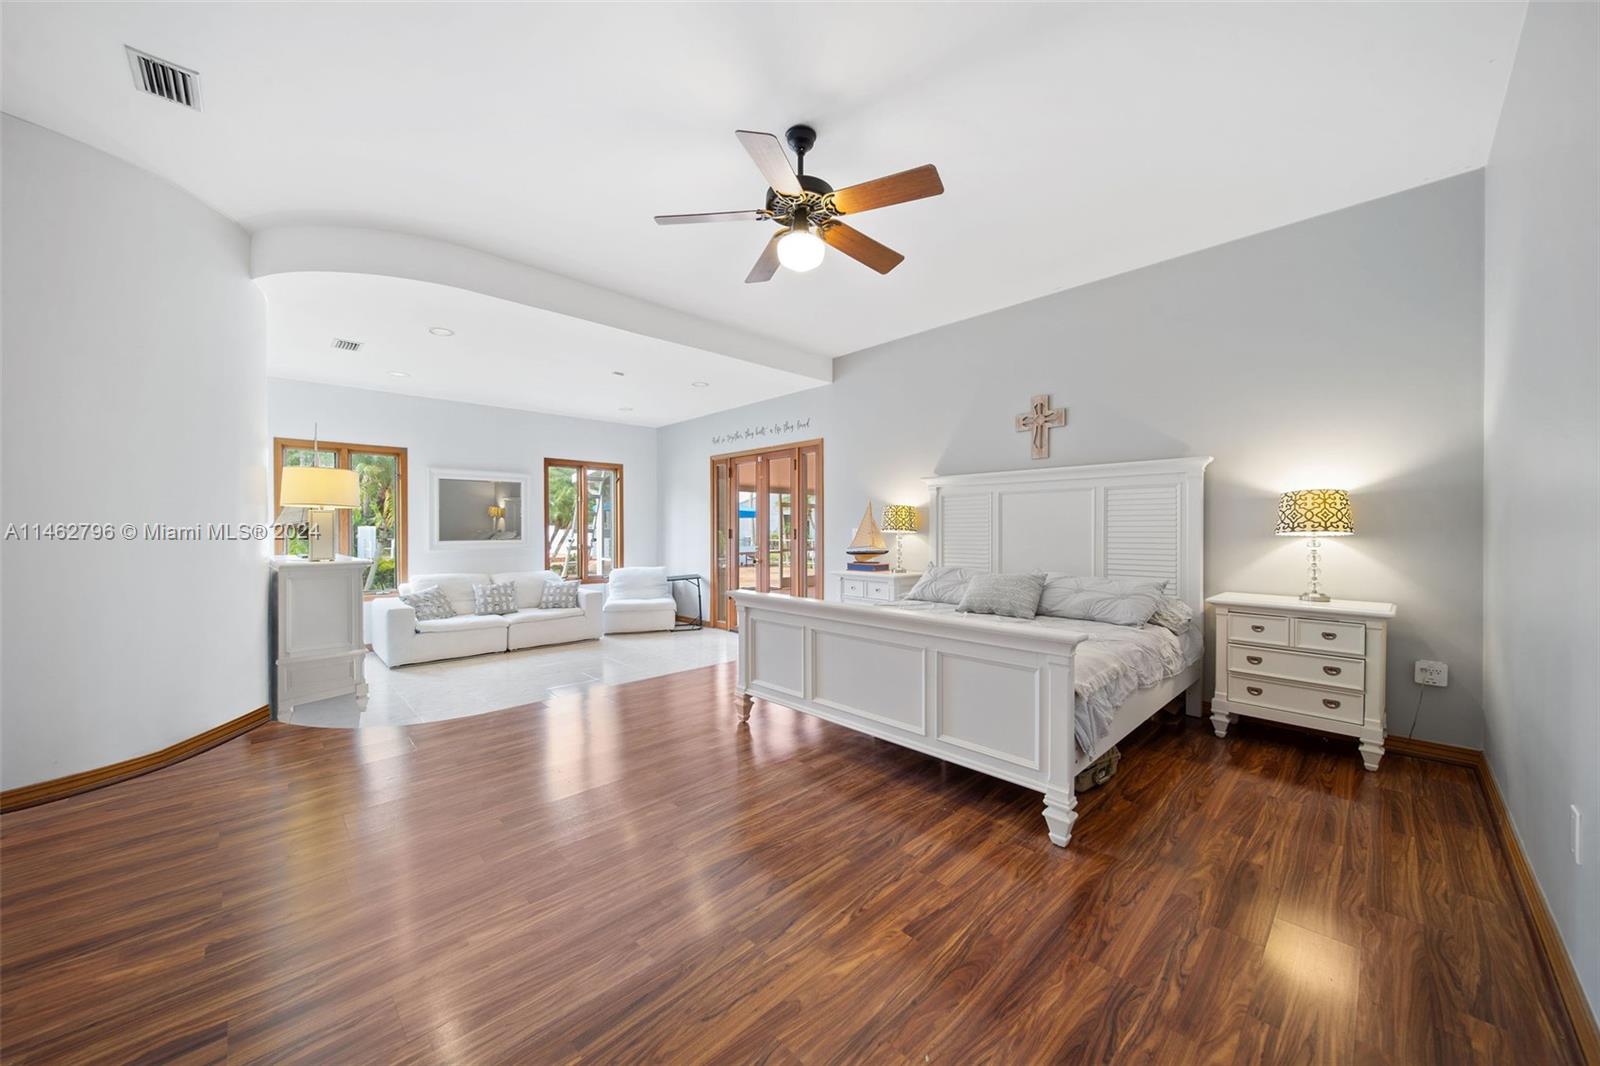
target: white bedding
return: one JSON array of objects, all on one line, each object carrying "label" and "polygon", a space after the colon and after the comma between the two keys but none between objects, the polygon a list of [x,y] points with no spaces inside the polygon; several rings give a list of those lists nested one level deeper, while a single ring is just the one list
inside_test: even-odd
[{"label": "white bedding", "polygon": [[1044,628],[1066,634],[1080,634],[1088,639],[1077,646],[1074,675],[1076,738],[1081,751],[1092,752],[1108,730],[1116,709],[1138,689],[1152,687],[1182,672],[1203,656],[1203,635],[1198,624],[1192,625],[1181,637],[1166,628],[1150,624],[1138,627],[1042,616],[1030,620],[958,613],[951,604],[904,600],[883,605],[883,609],[932,613],[985,626],[1001,625]]}]

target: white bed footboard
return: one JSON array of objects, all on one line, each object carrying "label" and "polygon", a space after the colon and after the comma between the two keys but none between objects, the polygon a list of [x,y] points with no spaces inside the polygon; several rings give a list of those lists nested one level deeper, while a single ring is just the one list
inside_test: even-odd
[{"label": "white bed footboard", "polygon": [[742,591],[733,593],[739,619],[738,680],[741,719],[748,719],[752,697],[777,703],[1043,793],[1044,816],[1052,843],[1066,847],[1076,818],[1073,654],[1082,636],[1029,631],[1013,625],[925,617],[908,612]]}]

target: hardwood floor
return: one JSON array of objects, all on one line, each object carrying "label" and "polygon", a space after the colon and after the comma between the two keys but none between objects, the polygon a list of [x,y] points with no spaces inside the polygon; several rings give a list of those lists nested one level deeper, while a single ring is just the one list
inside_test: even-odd
[{"label": "hardwood floor", "polygon": [[748,728],[737,725],[727,664],[613,687],[485,716],[396,729],[330,730],[271,724],[179,765],[92,793],[0,817],[0,1055],[7,1062],[696,1062],[1559,1063],[1577,1061],[1469,769],[1392,756],[1368,775],[1350,745],[1241,722],[1226,742],[1192,720],[1160,716],[1128,742],[1114,782],[1084,796],[1071,849],[1048,845],[1037,795],[758,701]]}]

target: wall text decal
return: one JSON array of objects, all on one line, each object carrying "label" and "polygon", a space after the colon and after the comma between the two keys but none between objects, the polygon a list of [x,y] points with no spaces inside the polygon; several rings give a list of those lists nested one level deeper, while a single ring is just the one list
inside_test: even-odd
[{"label": "wall text decal", "polygon": [[808,429],[812,423],[811,417],[746,427],[721,434],[712,435],[711,442],[714,446],[764,439],[770,437],[776,437]]}]

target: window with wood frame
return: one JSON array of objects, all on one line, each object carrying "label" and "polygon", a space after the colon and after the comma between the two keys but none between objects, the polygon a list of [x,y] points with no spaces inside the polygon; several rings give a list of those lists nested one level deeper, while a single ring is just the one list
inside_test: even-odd
[{"label": "window with wood frame", "polygon": [[[407,578],[407,453],[405,448],[324,441],[314,441],[290,438],[274,438],[274,512],[280,511],[281,471],[286,466],[314,466],[354,470],[358,476],[358,508],[338,511],[338,553],[376,560],[365,577],[367,595],[393,593]],[[292,555],[305,553],[306,543],[300,536],[278,539],[278,551]]]},{"label": "window with wood frame", "polygon": [[545,566],[566,578],[589,583],[606,582],[612,569],[623,565],[623,467],[619,464],[561,459],[545,460]]}]

